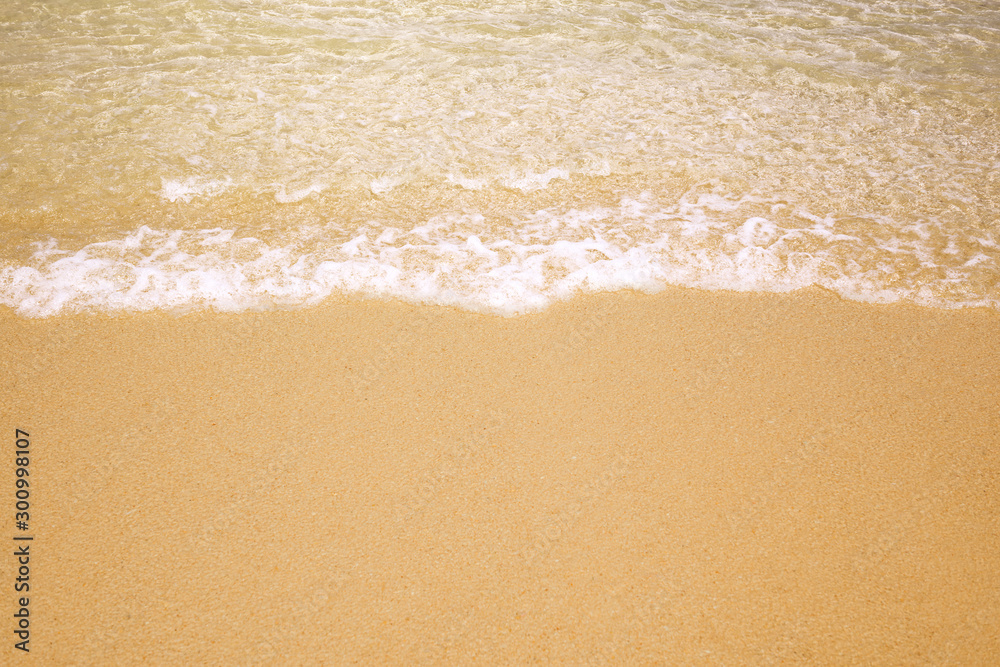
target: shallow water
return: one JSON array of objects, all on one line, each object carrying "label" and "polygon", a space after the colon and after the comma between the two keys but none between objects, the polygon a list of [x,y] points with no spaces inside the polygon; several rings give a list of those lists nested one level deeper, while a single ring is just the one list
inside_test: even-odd
[{"label": "shallow water", "polygon": [[506,314],[537,310],[577,292],[625,288],[654,290],[666,284],[779,292],[817,283],[853,300],[914,302],[935,307],[1000,306],[1000,5],[984,2],[458,2],[225,2],[29,3],[16,0],[0,10],[0,302],[34,317],[70,310],[214,307],[232,309],[313,303],[335,292],[387,296]]}]

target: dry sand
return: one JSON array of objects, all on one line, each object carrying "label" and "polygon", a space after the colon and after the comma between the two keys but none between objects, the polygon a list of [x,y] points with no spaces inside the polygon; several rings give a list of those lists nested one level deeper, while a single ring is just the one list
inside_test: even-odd
[{"label": "dry sand", "polygon": [[32,435],[31,654],[14,651],[14,556],[2,557],[4,661],[64,664],[608,663],[613,664],[999,664],[1000,655],[1000,313],[854,304],[817,290],[777,296],[671,289],[657,295],[623,293],[577,299],[540,314],[508,319],[396,303],[352,301],[293,311],[246,314],[79,316],[30,321],[0,312],[4,472],[5,539],[12,545],[15,427]]}]

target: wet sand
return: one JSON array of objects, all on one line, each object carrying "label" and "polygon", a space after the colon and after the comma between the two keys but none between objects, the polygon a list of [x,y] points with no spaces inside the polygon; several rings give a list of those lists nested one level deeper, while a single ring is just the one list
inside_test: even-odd
[{"label": "wet sand", "polygon": [[[577,298],[540,314],[505,319],[443,308],[368,301],[331,302],[311,309],[250,314],[75,316],[31,321],[0,311],[0,419],[10,460],[17,427],[31,433],[31,661],[41,664],[442,664],[547,662],[629,664],[997,664],[1000,654],[1000,312],[851,304],[818,289],[777,296],[671,289],[656,295],[625,293]],[[13,657],[14,557],[3,558],[6,655]],[[7,465],[4,511],[13,512],[13,463]]]}]

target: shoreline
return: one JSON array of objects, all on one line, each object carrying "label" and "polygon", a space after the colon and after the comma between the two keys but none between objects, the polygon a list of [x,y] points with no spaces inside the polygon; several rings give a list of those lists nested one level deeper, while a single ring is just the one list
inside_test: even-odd
[{"label": "shoreline", "polygon": [[31,433],[35,546],[49,555],[39,562],[32,602],[32,653],[43,662],[205,662],[247,664],[294,662],[575,662],[987,664],[1000,660],[1000,414],[1000,311],[851,303],[819,288],[775,295],[670,288],[653,295],[631,292],[581,296],[538,313],[509,318],[392,301],[333,300],[305,309],[239,313],[79,315],[30,320],[0,308],[0,370],[15,381],[1,390],[3,427]]}]

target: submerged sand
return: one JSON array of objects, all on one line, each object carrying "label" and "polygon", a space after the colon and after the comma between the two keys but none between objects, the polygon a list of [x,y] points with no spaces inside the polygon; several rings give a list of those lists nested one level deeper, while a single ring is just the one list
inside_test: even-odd
[{"label": "submerged sand", "polygon": [[[606,663],[611,664],[997,664],[1000,653],[1000,312],[854,304],[817,290],[775,296],[672,289],[656,295],[626,293],[581,297],[540,314],[506,318],[394,302],[343,301],[302,310],[239,314],[77,316],[30,320],[0,312],[0,420],[12,453],[15,427],[30,431],[32,443],[32,658],[42,664]],[[13,557],[4,558],[4,608],[14,610]],[[4,655],[14,656],[11,614],[6,614]],[[13,512],[11,464],[4,508]]]}]

